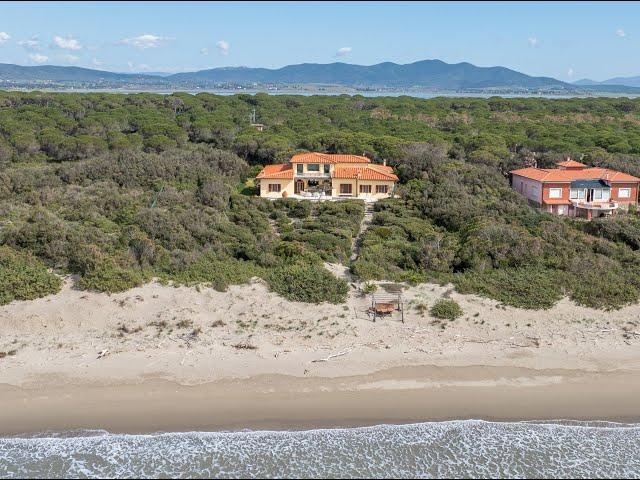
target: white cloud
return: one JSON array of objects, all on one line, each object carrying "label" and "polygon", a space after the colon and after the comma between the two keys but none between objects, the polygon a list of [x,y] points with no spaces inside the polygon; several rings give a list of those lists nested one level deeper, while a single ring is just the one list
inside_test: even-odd
[{"label": "white cloud", "polygon": [[352,49],[351,47],[342,47],[338,49],[336,53],[336,56],[344,56],[350,53],[351,53]]},{"label": "white cloud", "polygon": [[225,55],[225,56],[229,54],[230,46],[228,42],[224,40],[221,40],[216,43],[216,45],[219,50],[220,54]]},{"label": "white cloud", "polygon": [[533,48],[535,48],[538,46],[539,42],[537,38],[535,37],[531,37],[529,38],[528,39],[528,45]]},{"label": "white cloud", "polygon": [[127,64],[128,70],[131,72],[143,72],[155,70],[152,67],[147,64],[139,64],[137,65],[130,61],[128,61]]},{"label": "white cloud", "polygon": [[40,63],[39,64],[47,62],[50,59],[45,55],[39,54],[35,53],[37,54],[31,54],[29,55],[29,59],[36,63]]},{"label": "white cloud", "polygon": [[622,29],[618,29],[617,31],[616,29],[616,35],[619,37],[624,37],[626,36],[626,32]]},{"label": "white cloud", "polygon": [[206,47],[205,47],[200,50],[200,52],[201,54],[207,56],[209,53],[209,49]]},{"label": "white cloud", "polygon": [[5,43],[11,38],[10,35],[5,32],[0,32],[0,45],[4,44]]},{"label": "white cloud", "polygon": [[567,76],[569,77],[573,77],[574,73],[574,70],[571,68],[569,68],[567,72]]},{"label": "white cloud", "polygon": [[132,46],[141,50],[152,48],[156,48],[165,44],[169,41],[173,40],[173,38],[167,37],[163,37],[150,34],[146,34],[135,37],[122,39],[119,43]]},{"label": "white cloud", "polygon": [[33,36],[28,40],[22,40],[18,42],[18,45],[22,47],[26,50],[28,51],[32,51],[39,50],[40,48],[40,42],[38,38],[38,36]]},{"label": "white cloud", "polygon": [[82,47],[78,40],[70,36],[64,37],[58,36],[54,36],[52,41],[51,48],[70,50],[76,51],[82,49]]},{"label": "white cloud", "polygon": [[59,57],[61,61],[68,63],[75,63],[79,61],[80,59],[80,57],[70,54],[64,54]]},{"label": "white cloud", "polygon": [[103,64],[103,62],[95,58],[93,58],[92,61],[92,65],[97,66],[102,66]]}]

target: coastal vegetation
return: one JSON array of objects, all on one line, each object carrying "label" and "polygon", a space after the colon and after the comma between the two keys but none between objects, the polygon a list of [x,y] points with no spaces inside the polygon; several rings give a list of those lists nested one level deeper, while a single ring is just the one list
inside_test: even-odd
[{"label": "coastal vegetation", "polygon": [[28,254],[19,252],[2,245],[0,249],[0,305],[16,300],[28,300],[55,293],[59,290],[61,283],[60,279],[48,271],[40,261]]},{"label": "coastal vegetation", "polygon": [[463,312],[461,308],[458,303],[451,299],[440,299],[431,307],[430,311],[430,315],[438,319],[451,321],[456,319],[463,315]]},{"label": "coastal vegetation", "polygon": [[[459,292],[480,294],[522,308],[549,308],[565,294],[583,306],[615,309],[640,299],[640,221],[635,212],[589,223],[538,212],[508,187],[507,171],[534,161],[545,167],[569,154],[591,165],[608,166],[640,176],[640,99],[516,99],[319,97],[251,95],[218,96],[209,94],[83,94],[0,92],[0,303],[50,294],[58,290],[61,281],[51,272],[76,274],[78,288],[110,292],[126,290],[154,278],[185,285],[208,284],[219,290],[258,277],[287,299],[308,302],[341,302],[346,298],[347,284],[324,268],[323,262],[348,264],[356,277],[364,281],[379,280],[452,283]],[[358,259],[350,263],[352,244],[359,231],[365,208],[360,202],[316,203],[283,199],[274,202],[256,197],[251,179],[263,164],[278,162],[301,150],[359,153],[394,166],[401,180],[397,198],[377,202],[372,223],[360,239]],[[254,107],[266,129],[258,132],[247,122]]]}]

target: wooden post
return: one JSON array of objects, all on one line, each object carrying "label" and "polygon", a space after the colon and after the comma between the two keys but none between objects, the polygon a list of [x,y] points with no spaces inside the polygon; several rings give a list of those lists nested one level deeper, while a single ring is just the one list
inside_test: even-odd
[{"label": "wooden post", "polygon": [[376,320],[376,317],[377,313],[375,307],[375,294],[372,293],[371,296],[372,303],[371,306],[373,313],[373,321],[375,324]]}]

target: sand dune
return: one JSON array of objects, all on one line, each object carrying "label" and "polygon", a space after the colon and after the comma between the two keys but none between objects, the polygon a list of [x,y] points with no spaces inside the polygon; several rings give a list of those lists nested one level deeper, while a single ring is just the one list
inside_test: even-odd
[{"label": "sand dune", "polygon": [[[371,300],[352,289],[345,305],[314,305],[290,302],[269,291],[260,280],[222,292],[207,288],[176,287],[151,283],[124,293],[109,295],[75,290],[69,277],[59,294],[28,302],[15,302],[0,308],[0,352],[12,352],[0,360],[0,383],[28,387],[64,382],[97,383],[137,382],[152,378],[169,380],[184,384],[204,383],[226,378],[273,374],[297,376],[335,377],[369,373],[394,367],[414,365],[458,366],[471,365],[512,366],[538,369],[561,368],[599,371],[640,369],[639,336],[640,305],[610,313],[579,307],[565,299],[548,311],[531,311],[499,306],[495,301],[456,293],[447,287],[427,284],[405,289],[405,324],[398,315],[374,323],[366,313]],[[436,322],[417,306],[431,304],[444,295],[456,299],[466,314],[454,322]],[[107,355],[97,358],[100,351]]]}]

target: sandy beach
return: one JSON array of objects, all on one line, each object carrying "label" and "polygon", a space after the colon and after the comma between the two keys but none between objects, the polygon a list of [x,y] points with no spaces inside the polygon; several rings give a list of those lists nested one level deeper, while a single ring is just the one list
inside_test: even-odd
[{"label": "sandy beach", "polygon": [[[0,308],[0,393],[4,403],[0,415],[0,435],[73,428],[100,428],[122,432],[140,432],[256,428],[280,429],[398,423],[459,418],[478,418],[508,420],[573,418],[577,419],[640,420],[637,398],[640,393],[640,305],[608,313],[580,307],[565,299],[548,311],[530,311],[501,306],[492,300],[454,293],[450,287],[427,284],[405,288],[405,323],[397,315],[374,323],[366,313],[370,300],[352,289],[345,305],[292,303],[269,291],[260,280],[221,293],[209,288],[177,287],[152,283],[121,294],[107,295],[76,290],[70,277],[59,294],[32,301],[14,302]],[[455,298],[466,314],[453,322],[434,320],[424,308],[444,296]]]},{"label": "sandy beach", "polygon": [[600,374],[562,370],[538,370],[498,367],[428,367],[400,367],[367,375],[338,378],[306,378],[277,375],[262,375],[246,379],[230,379],[190,386],[164,380],[148,379],[139,383],[106,385],[66,384],[30,389],[7,386],[0,388],[3,404],[0,414],[0,434],[5,435],[81,429],[103,429],[115,433],[151,433],[163,431],[289,430],[346,427],[459,419],[481,419],[501,421],[571,419],[578,420],[605,420],[617,422],[638,422],[640,418],[637,399],[640,394],[640,376],[636,371]]}]

